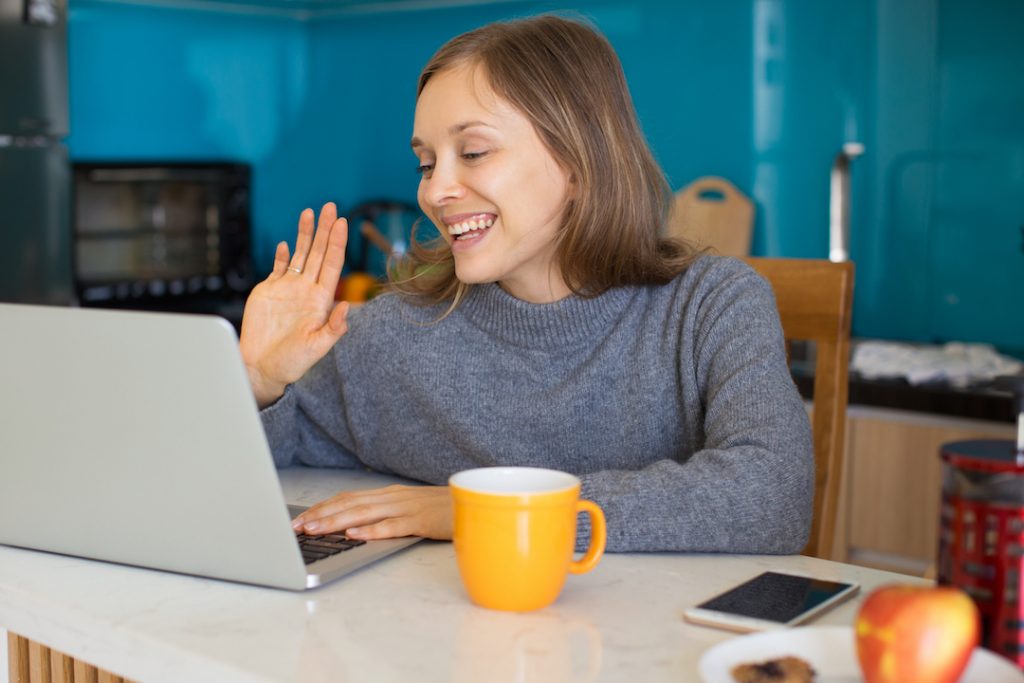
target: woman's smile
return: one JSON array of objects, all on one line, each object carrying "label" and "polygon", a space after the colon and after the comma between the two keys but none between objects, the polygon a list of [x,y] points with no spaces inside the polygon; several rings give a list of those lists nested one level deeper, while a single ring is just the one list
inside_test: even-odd
[{"label": "woman's smile", "polygon": [[452,216],[445,216],[442,220],[448,227],[448,234],[456,241],[462,242],[481,238],[486,231],[493,226],[497,216],[492,213],[477,213],[473,214],[460,214]]}]

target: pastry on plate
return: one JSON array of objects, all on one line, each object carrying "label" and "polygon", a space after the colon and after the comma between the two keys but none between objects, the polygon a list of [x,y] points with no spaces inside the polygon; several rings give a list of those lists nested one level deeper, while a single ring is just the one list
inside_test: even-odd
[{"label": "pastry on plate", "polygon": [[815,675],[814,669],[805,661],[796,657],[788,656],[755,663],[737,665],[730,672],[737,683],[813,683]]}]

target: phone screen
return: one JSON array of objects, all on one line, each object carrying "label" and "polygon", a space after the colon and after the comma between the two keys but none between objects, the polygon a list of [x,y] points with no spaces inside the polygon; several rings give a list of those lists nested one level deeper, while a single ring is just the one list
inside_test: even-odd
[{"label": "phone screen", "polygon": [[734,588],[699,605],[698,608],[780,623],[786,623],[851,588],[851,584],[771,572],[766,572]]}]

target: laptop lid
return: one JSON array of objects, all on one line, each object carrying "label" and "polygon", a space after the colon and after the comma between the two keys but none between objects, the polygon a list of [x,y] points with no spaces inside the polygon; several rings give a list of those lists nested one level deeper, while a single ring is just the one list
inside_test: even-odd
[{"label": "laptop lid", "polygon": [[299,590],[322,581],[310,581],[290,525],[290,519],[238,349],[235,332],[225,320],[211,316],[147,313],[0,304],[0,478],[0,543],[165,570]]}]

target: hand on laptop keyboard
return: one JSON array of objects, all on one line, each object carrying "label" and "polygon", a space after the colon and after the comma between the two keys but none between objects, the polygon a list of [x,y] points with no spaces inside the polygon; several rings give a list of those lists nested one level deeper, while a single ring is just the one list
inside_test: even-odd
[{"label": "hand on laptop keyboard", "polygon": [[450,540],[452,535],[452,502],[448,487],[409,486],[393,485],[385,488],[342,492],[311,507],[293,520],[293,528],[308,535],[343,533],[349,538],[366,540],[410,536],[419,536],[441,540]]}]

